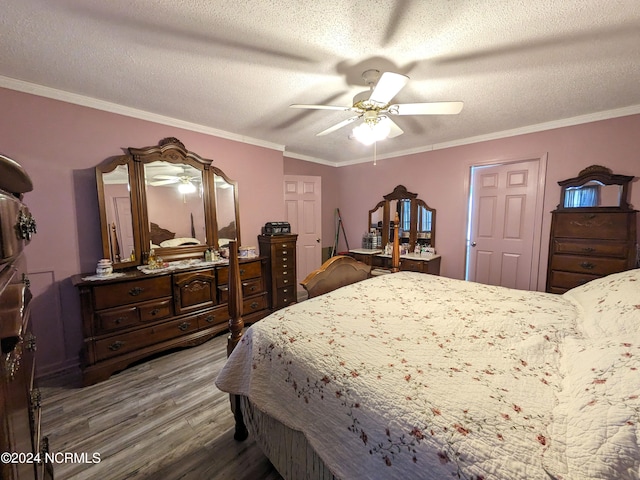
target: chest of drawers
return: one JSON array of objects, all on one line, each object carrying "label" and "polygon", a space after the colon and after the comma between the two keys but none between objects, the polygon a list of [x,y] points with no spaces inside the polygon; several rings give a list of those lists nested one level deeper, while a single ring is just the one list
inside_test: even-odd
[{"label": "chest of drawers", "polygon": [[636,212],[599,209],[583,209],[579,211],[556,211],[552,213],[552,220],[547,281],[547,291],[553,293],[562,293],[576,286],[606,275],[634,268],[636,260]]},{"label": "chest of drawers", "polygon": [[[157,353],[174,348],[197,345],[228,329],[228,265],[218,265],[213,267],[199,268],[147,275],[136,270],[128,271],[122,277],[96,281],[84,280],[81,274],[73,278],[74,285],[79,289],[82,308],[84,342],[81,357],[84,384],[89,385],[105,379],[134,362]],[[243,260],[240,265],[243,288],[243,316],[245,323],[250,324],[269,314],[268,297],[266,287],[266,258]]]},{"label": "chest of drawers", "polygon": [[297,234],[291,234],[289,235],[262,235],[258,236],[260,255],[266,257],[268,262],[267,289],[271,298],[271,306],[274,311],[296,302],[297,298],[296,265],[296,250]]}]

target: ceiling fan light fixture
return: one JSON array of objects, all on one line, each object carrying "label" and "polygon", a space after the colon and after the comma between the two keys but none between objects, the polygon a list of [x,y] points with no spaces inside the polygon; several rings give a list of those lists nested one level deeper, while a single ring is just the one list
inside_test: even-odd
[{"label": "ceiling fan light fixture", "polygon": [[190,182],[186,182],[184,183],[180,183],[178,186],[178,191],[182,194],[187,194],[196,192],[196,188],[194,184]]},{"label": "ceiling fan light fixture", "polygon": [[385,120],[385,118],[380,118],[375,122],[370,122],[366,121],[354,128],[352,132],[354,138],[363,144],[368,146],[378,141],[386,139],[390,133],[390,125]]}]

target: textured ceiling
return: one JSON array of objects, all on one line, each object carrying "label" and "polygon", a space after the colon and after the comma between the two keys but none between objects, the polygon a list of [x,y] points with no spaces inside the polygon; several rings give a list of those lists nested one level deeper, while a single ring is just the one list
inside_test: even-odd
[{"label": "textured ceiling", "polygon": [[94,106],[132,114],[200,128],[220,136],[283,149],[294,157],[335,164],[356,162],[371,157],[373,149],[349,139],[350,126],[319,138],[315,134],[351,116],[350,112],[289,109],[291,103],[349,105],[354,94],[367,89],[360,75],[369,68],[406,74],[411,78],[394,102],[464,101],[464,108],[460,115],[393,117],[405,134],[376,144],[379,158],[518,131],[556,125],[573,117],[598,118],[640,112],[640,2],[636,0],[505,0],[501,1],[407,0],[108,0],[4,0],[0,25],[0,86],[31,91]]}]

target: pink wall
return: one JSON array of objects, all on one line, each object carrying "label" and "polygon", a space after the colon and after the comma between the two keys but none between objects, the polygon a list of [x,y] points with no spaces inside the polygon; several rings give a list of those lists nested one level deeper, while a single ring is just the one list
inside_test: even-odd
[{"label": "pink wall", "polygon": [[122,154],[128,146],[141,147],[157,144],[160,139],[171,136],[179,138],[188,149],[210,159],[232,179],[238,182],[242,239],[244,244],[256,245],[262,224],[274,218],[282,218],[284,213],[282,152],[145,121],[5,89],[0,89],[0,104],[2,108],[0,119],[0,152],[19,162],[32,178],[35,190],[25,195],[25,200],[36,219],[38,232],[26,250],[29,275],[34,296],[32,315],[35,333],[41,340],[38,346],[38,366],[40,375],[76,365],[82,342],[79,297],[69,278],[74,274],[93,271],[102,253],[94,167],[109,157]]},{"label": "pink wall", "polygon": [[[600,164],[612,169],[614,173],[640,176],[640,114],[614,119],[507,138],[378,161],[375,167],[371,162],[339,168],[339,191],[340,207],[350,244],[357,244],[367,227],[367,212],[399,183],[405,185],[409,191],[417,193],[431,207],[437,210],[437,227],[436,249],[443,256],[441,274],[453,278],[464,278],[465,258],[465,236],[469,171],[471,165],[539,157],[547,153],[547,163],[543,215],[541,250],[538,289],[543,291],[545,284],[551,212],[559,202],[560,189],[557,182],[577,175],[580,170],[593,164]],[[640,208],[640,186],[637,178],[631,186],[631,203]]]},{"label": "pink wall", "polygon": [[[121,154],[126,147],[155,145],[162,138],[175,135],[191,150],[209,158],[232,179],[238,181],[243,245],[254,245],[265,221],[284,218],[283,174],[322,176],[323,215],[323,247],[332,246],[335,234],[334,211],[340,208],[351,247],[357,247],[366,228],[367,211],[398,184],[403,184],[437,210],[437,250],[443,255],[442,275],[463,279],[464,270],[466,200],[469,168],[472,164],[536,157],[548,154],[545,190],[539,288],[544,288],[551,211],[559,201],[558,180],[575,176],[580,169],[595,163],[607,166],[616,173],[640,176],[640,115],[632,116],[379,161],[375,167],[370,163],[336,168],[284,157],[281,152],[9,90],[0,89],[0,104],[4,108],[0,123],[0,152],[20,162],[34,180],[34,191],[26,194],[25,199],[37,221],[39,231],[27,249],[28,269],[34,295],[33,318],[36,336],[47,339],[38,345],[39,373],[44,374],[77,365],[81,339],[79,298],[69,279],[73,274],[93,271],[101,253],[94,168],[108,157]],[[640,190],[636,180],[631,189],[631,203],[640,207]],[[338,249],[346,248],[342,240]]]}]

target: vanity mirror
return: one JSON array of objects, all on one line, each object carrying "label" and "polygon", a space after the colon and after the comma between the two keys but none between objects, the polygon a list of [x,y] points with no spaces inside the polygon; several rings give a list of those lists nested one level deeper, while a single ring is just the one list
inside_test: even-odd
[{"label": "vanity mirror", "polygon": [[168,138],[161,141],[158,146],[128,149],[128,154],[113,158],[96,168],[96,175],[102,232],[103,256],[111,260],[115,268],[121,269],[145,263],[151,250],[166,261],[201,258],[207,248],[218,249],[235,239],[240,245],[239,217],[237,185],[220,170],[212,165],[212,161],[188,151],[180,141],[174,138]]},{"label": "vanity mirror", "polygon": [[629,182],[635,177],[625,175],[613,174],[609,168],[597,165],[593,165],[582,170],[577,177],[558,182],[561,187],[561,202],[558,208],[577,208],[610,207],[625,209],[631,208],[627,202]]},{"label": "vanity mirror", "polygon": [[369,213],[369,221],[370,229],[376,229],[382,238],[382,247],[393,241],[393,218],[397,211],[399,219],[399,235],[401,244],[408,244],[409,251],[413,251],[416,245],[424,245],[430,247],[435,247],[435,218],[436,210],[431,208],[422,200],[417,198],[417,194],[409,192],[403,185],[398,185],[391,193],[384,196],[384,200],[378,203]]}]

